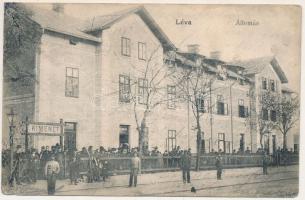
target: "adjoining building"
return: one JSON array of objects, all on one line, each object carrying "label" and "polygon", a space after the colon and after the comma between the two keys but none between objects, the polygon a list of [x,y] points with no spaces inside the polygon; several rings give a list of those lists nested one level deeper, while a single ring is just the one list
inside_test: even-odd
[{"label": "adjoining building", "polygon": [[[128,96],[131,89],[139,92],[138,106],[141,110],[141,95],[147,86],[147,81],[143,76],[146,65],[159,66],[170,69],[174,67],[204,65],[208,73],[218,78],[212,85],[213,90],[207,99],[202,99],[202,152],[208,152],[220,149],[228,153],[239,150],[244,151],[248,148],[254,153],[260,147],[271,149],[281,146],[282,140],[281,134],[276,129],[264,138],[264,142],[261,146],[257,124],[257,113],[260,113],[259,95],[264,89],[282,95],[282,90],[286,95],[288,90],[281,86],[289,81],[286,77],[275,57],[259,58],[247,61],[231,63],[222,61],[219,57],[219,52],[214,52],[208,57],[199,54],[198,45],[190,45],[188,53],[179,51],[162,30],[144,7],[139,7],[105,16],[98,16],[92,19],[82,22],[65,15],[62,8],[51,11],[30,8],[33,13],[31,20],[39,25],[42,31],[42,35],[37,49],[33,54],[33,64],[32,68],[36,81],[24,90],[19,90],[15,93],[9,92],[15,88],[22,88],[16,83],[5,83],[3,116],[13,106],[20,122],[28,116],[32,122],[58,122],[63,118],[65,125],[64,145],[66,149],[79,149],[84,146],[104,146],[105,148],[116,147],[126,143],[131,147],[138,147],[139,136],[134,116],[134,107]],[[148,118],[145,134],[145,144],[150,150],[157,145],[161,151],[170,150],[176,146],[183,148],[189,148],[196,152],[196,130],[189,106],[184,102],[172,101],[177,94],[177,88],[168,81],[164,83],[164,95],[169,99],[151,113]],[[43,136],[30,136],[30,146],[38,148],[43,145],[53,145],[59,142],[59,137]],[[7,141],[7,122],[3,120],[3,141]],[[267,120],[273,120],[276,115],[273,111],[268,110],[265,115]],[[15,137],[18,143],[23,143],[25,137],[17,133]],[[289,148],[293,148],[297,140],[288,142]],[[290,136],[297,137],[298,131]]]}]

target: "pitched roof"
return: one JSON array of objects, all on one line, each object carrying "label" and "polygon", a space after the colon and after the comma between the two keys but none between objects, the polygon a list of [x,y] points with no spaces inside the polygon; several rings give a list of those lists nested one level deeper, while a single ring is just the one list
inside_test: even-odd
[{"label": "pitched roof", "polygon": [[57,13],[51,10],[47,10],[43,9],[33,6],[27,6],[27,4],[24,4],[25,8],[29,10],[32,15],[29,17],[43,28],[47,30],[60,33],[67,35],[69,35],[83,39],[92,41],[96,42],[100,42],[100,39],[91,35],[88,34],[81,31],[81,26],[83,22],[81,20],[59,13]]},{"label": "pitched roof", "polygon": [[266,67],[269,65],[271,65],[277,74],[281,81],[281,83],[288,83],[288,80],[285,74],[281,68],[278,62],[274,56],[269,56],[271,57],[261,57],[247,60],[243,61],[237,61],[228,63],[229,65],[233,65],[242,67],[245,69],[244,72],[247,76],[248,75],[259,73]]},{"label": "pitched roof", "polygon": [[174,44],[170,41],[166,34],[162,31],[158,24],[157,24],[149,13],[143,6],[138,6],[140,7],[137,7],[121,11],[110,15],[98,16],[89,19],[83,24],[82,31],[87,32],[102,30],[109,28],[115,23],[119,21],[125,17],[131,14],[137,14],[147,25],[153,33],[159,40],[165,48],[167,50],[175,50],[177,49]]}]

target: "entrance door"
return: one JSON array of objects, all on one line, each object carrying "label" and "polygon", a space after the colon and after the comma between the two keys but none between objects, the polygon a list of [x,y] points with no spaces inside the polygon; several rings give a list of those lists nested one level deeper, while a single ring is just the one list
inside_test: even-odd
[{"label": "entrance door", "polygon": [[129,144],[129,125],[120,125],[119,141],[119,146],[121,146],[125,144]]},{"label": "entrance door", "polygon": [[72,151],[76,149],[76,131],[77,123],[73,122],[65,122],[65,128],[64,145],[64,149],[70,151]]}]

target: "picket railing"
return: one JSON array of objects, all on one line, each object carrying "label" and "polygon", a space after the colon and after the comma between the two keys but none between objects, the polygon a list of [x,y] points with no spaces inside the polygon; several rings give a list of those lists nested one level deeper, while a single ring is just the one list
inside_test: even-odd
[{"label": "picket railing", "polygon": [[[150,173],[164,171],[168,171],[179,170],[180,164],[180,156],[148,156],[141,158],[141,169],[142,173]],[[224,168],[232,168],[253,167],[262,166],[263,156],[255,154],[245,155],[238,155],[226,154],[222,156],[222,163]],[[131,157],[113,157],[109,156],[107,157],[101,157],[100,159],[109,163],[110,174],[125,174],[129,172],[130,168],[130,163]],[[269,156],[269,165],[275,165],[278,163],[281,165],[285,165],[298,164],[299,160],[298,154],[285,154],[278,157]],[[202,155],[200,158],[200,170],[211,169],[215,169],[216,155]],[[83,158],[79,160],[79,169],[80,175],[87,175],[89,168],[89,158]],[[69,177],[69,162],[68,156],[65,156],[65,159],[63,163],[63,168],[62,170],[65,177]],[[192,155],[191,164],[191,169],[195,169],[196,163],[196,155]],[[28,161],[26,160],[20,162],[25,163]],[[21,172],[23,167],[21,165]],[[41,169],[38,171],[43,172]]]}]

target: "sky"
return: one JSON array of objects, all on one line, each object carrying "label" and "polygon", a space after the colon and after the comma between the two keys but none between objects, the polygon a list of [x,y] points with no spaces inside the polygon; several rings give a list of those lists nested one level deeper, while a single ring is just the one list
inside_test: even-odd
[{"label": "sky", "polygon": [[[181,50],[187,50],[187,44],[200,44],[200,54],[209,56],[211,51],[221,51],[221,58],[225,61],[240,60],[275,55],[286,75],[289,81],[288,86],[295,91],[299,92],[300,85],[301,35],[301,11],[300,7],[294,6],[268,5],[182,5],[184,4],[177,5],[144,4],[145,7],[157,23],[173,43]],[[65,14],[76,18],[85,19],[95,16],[111,14],[114,12],[137,6],[136,4],[65,4]],[[257,26],[246,26],[236,25],[238,20],[251,21],[259,22]],[[180,20],[191,21],[191,25],[177,25],[176,20]],[[51,4],[36,4],[36,6],[47,9],[51,9]]]}]

